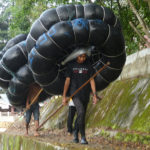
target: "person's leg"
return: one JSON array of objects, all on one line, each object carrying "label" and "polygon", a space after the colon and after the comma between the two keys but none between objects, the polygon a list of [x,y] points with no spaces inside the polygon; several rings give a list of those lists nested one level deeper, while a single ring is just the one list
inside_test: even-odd
[{"label": "person's leg", "polygon": [[39,109],[39,105],[35,105],[33,111],[34,118],[35,124],[35,129],[34,136],[39,136],[39,134],[37,130],[37,129],[39,126],[39,116],[40,114]]},{"label": "person's leg", "polygon": [[39,120],[35,120],[35,131],[34,136],[39,136],[39,134],[37,130],[37,129],[39,126]]},{"label": "person's leg", "polygon": [[77,113],[77,117],[75,131],[76,134],[73,136],[76,138],[78,130],[78,128],[81,134],[81,144],[88,144],[87,140],[86,142],[85,133],[85,114],[86,110],[85,107],[79,98],[75,98],[74,100],[73,98],[73,101],[76,107]]},{"label": "person's leg", "polygon": [[84,124],[81,135],[81,144],[88,144],[87,140],[86,140],[85,127],[85,119],[87,106],[88,102],[83,102],[84,112],[85,112],[84,117]]},{"label": "person's leg", "polygon": [[74,143],[78,143],[79,141],[78,135],[79,131],[78,119],[78,115],[75,121],[74,135],[74,140],[73,141]]},{"label": "person's leg", "polygon": [[73,106],[69,106],[69,110],[67,124],[68,132],[72,134],[73,130],[73,126],[72,126],[75,114],[76,110],[77,109]]},{"label": "person's leg", "polygon": [[32,113],[30,109],[26,111],[25,115],[26,121],[25,125],[26,127],[26,131],[25,135],[28,135],[29,124],[30,122]]}]

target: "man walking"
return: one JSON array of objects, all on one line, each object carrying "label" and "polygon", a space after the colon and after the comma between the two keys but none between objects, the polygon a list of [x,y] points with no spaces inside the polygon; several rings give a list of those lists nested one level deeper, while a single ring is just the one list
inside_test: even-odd
[{"label": "man walking", "polygon": [[[82,54],[78,56],[76,60],[69,63],[67,67],[66,74],[66,78],[64,86],[63,97],[63,105],[65,105],[67,104],[67,100],[66,95],[69,88],[70,88],[70,93],[71,95],[87,81],[94,73],[94,69],[92,68],[90,63],[87,58],[86,54]],[[88,144],[85,134],[85,119],[86,109],[89,101],[90,91],[90,85],[93,93],[93,104],[96,104],[97,102],[96,90],[95,83],[94,79],[91,79],[89,85],[89,83],[84,87],[73,97],[73,101],[75,105],[77,112],[77,118],[75,124],[74,138],[73,142],[77,143],[79,142],[78,133],[80,130],[81,138],[81,144]]]}]

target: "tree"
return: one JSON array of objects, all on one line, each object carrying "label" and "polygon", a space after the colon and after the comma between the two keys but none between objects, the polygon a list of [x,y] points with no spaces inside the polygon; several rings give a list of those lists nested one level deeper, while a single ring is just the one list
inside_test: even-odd
[{"label": "tree", "polygon": [[8,32],[9,17],[9,15],[6,11],[6,10],[9,6],[10,2],[9,4],[9,1],[5,0],[7,1],[1,1],[0,4],[0,49],[1,51],[9,39]]},{"label": "tree", "polygon": [[[141,30],[142,28],[137,18],[133,12],[129,7],[129,5],[128,0],[76,0],[72,0],[72,2],[69,0],[6,0],[10,2],[9,8],[8,9],[4,11],[10,14],[9,19],[10,17],[9,24],[9,28],[8,32],[10,37],[13,37],[20,33],[28,33],[32,24],[40,15],[44,10],[64,4],[75,3],[73,4],[79,3],[83,4],[86,3],[93,2],[98,4],[104,6],[108,7],[113,10],[115,14],[119,19],[121,23],[126,43],[126,50],[128,54],[130,54],[138,50],[139,48],[139,43],[143,44],[138,35],[134,32],[133,31],[132,27],[129,25],[129,21],[133,23],[134,26],[136,26],[137,30],[141,31],[142,37],[145,33]],[[150,25],[150,20],[149,15],[150,11],[149,6],[147,2],[149,2],[149,0],[142,1],[140,0],[131,0],[135,8],[141,17],[147,25]],[[135,42],[130,42],[133,41]]]}]

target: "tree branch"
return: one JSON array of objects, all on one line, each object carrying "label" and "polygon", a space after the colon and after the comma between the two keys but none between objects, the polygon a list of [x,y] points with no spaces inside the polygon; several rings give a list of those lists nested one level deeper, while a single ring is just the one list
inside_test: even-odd
[{"label": "tree branch", "polygon": [[148,44],[150,47],[150,43],[146,43],[148,42],[146,40],[136,28],[132,22],[130,21],[129,23],[130,25],[133,29],[138,35],[143,42]]},{"label": "tree branch", "polygon": [[119,0],[117,0],[118,7],[119,9],[119,13],[121,10],[121,6]]},{"label": "tree branch", "polygon": [[141,26],[142,26],[143,30],[143,31],[146,35],[150,36],[149,31],[146,27],[144,20],[142,20],[142,19],[138,13],[136,9],[130,0],[127,0],[129,4],[131,9],[136,16],[139,21]]}]

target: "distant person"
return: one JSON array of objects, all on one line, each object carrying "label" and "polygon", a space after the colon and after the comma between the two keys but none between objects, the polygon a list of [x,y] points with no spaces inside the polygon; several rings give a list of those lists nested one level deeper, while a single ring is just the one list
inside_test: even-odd
[{"label": "distant person", "polygon": [[[67,100],[66,95],[69,88],[70,88],[70,95],[71,95],[87,81],[94,73],[94,69],[93,69],[91,64],[87,59],[87,55],[85,54],[80,54],[82,55],[78,56],[76,60],[69,63],[68,64],[66,71],[66,78],[64,86],[63,97],[63,102],[62,100],[63,105],[65,105],[67,104]],[[77,111],[77,118],[75,124],[74,138],[73,142],[77,143],[79,142],[78,133],[80,130],[81,138],[81,144],[88,144],[85,133],[85,119],[86,111],[89,100],[90,92],[92,88],[93,96],[93,104],[97,104],[96,88],[94,79],[91,79],[89,83],[83,88],[73,97],[73,101]],[[90,90],[90,86],[91,84],[91,88]]]},{"label": "distant person", "polygon": [[145,46],[148,48],[150,48],[150,37],[149,37],[146,35],[144,35],[145,40],[146,38],[146,42]]},{"label": "distant person", "polygon": [[34,99],[41,88],[38,84],[34,83],[30,85],[28,94],[26,104],[26,108],[27,110],[25,115],[26,119],[26,131],[25,135],[28,135],[28,131],[29,125],[31,118],[33,112],[35,124],[35,126],[34,136],[39,136],[39,132],[38,134],[37,129],[39,126],[39,114],[40,116],[39,108],[39,104],[37,100],[38,98],[35,100],[35,104],[34,102],[30,107],[30,105]]},{"label": "distant person", "polygon": [[67,123],[68,135],[71,135],[73,133],[74,129],[73,125],[74,117],[76,112],[76,108],[72,100],[72,98],[69,102],[69,109]]}]

